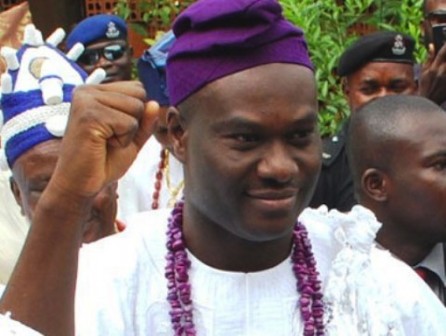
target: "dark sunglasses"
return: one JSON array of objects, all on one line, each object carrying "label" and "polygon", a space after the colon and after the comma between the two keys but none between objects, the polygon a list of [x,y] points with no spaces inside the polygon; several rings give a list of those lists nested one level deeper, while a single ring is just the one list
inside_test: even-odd
[{"label": "dark sunglasses", "polygon": [[86,49],[83,54],[79,57],[78,62],[82,64],[90,66],[95,64],[99,62],[102,55],[106,60],[111,61],[115,61],[121,58],[125,53],[128,47],[118,44],[111,44],[113,45],[108,45],[103,48],[93,49]]}]

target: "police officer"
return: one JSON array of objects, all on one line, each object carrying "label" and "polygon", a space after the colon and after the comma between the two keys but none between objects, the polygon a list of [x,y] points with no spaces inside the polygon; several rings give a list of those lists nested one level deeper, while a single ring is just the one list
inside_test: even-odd
[{"label": "police officer", "polygon": [[[342,88],[352,113],[372,99],[388,95],[401,94],[415,94],[417,90],[417,84],[414,77],[414,57],[413,53],[415,42],[412,37],[398,32],[383,31],[373,33],[362,37],[357,40],[341,55],[337,69],[337,73],[342,79]],[[349,120],[348,118],[343,124],[340,130],[335,136],[323,139],[323,163],[320,177],[315,192],[309,206],[317,207],[325,203],[329,209],[335,208],[341,211],[349,211],[356,202],[354,194],[353,183],[346,154],[345,143]]]},{"label": "police officer", "polygon": [[104,69],[106,73],[106,77],[102,83],[114,82],[131,79],[133,48],[128,44],[128,29],[125,21],[118,16],[107,14],[102,14],[89,17],[77,24],[67,37],[66,48],[70,49],[77,43],[81,43],[85,46],[85,50],[76,62],[89,74],[98,68]]}]

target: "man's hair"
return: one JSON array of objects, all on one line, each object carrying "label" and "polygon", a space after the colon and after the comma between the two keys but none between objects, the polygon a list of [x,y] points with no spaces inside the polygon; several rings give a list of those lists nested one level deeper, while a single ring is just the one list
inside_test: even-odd
[{"label": "man's hair", "polygon": [[392,142],[396,139],[406,121],[416,117],[420,117],[424,118],[433,113],[445,113],[439,106],[424,97],[403,95],[392,95],[372,100],[363,106],[354,113],[353,113],[350,121],[347,139],[347,153],[354,183],[356,195],[360,201],[361,194],[361,179],[365,170],[369,168],[375,168],[384,171],[391,171],[393,162],[398,159]]}]

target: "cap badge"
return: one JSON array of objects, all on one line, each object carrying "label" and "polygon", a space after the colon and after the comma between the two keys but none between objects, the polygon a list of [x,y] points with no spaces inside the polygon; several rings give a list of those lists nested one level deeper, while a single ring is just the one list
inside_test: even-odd
[{"label": "cap badge", "polygon": [[113,22],[109,22],[108,25],[106,33],[105,32],[106,37],[110,39],[117,38],[120,34],[119,30],[116,27],[115,23]]},{"label": "cap badge", "polygon": [[392,48],[392,53],[395,55],[399,56],[404,55],[406,51],[406,46],[405,48],[403,37],[403,36],[399,34],[395,36],[395,39],[394,44]]}]

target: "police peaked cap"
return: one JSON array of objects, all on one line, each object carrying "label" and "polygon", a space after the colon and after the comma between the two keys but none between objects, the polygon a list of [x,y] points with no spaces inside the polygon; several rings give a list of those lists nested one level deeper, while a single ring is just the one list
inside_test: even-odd
[{"label": "police peaked cap", "polygon": [[410,36],[399,32],[385,31],[377,32],[361,37],[357,40],[349,47],[345,51],[340,58],[337,69],[338,76],[347,76],[358,70],[369,62],[380,62],[403,63],[414,64],[414,54],[415,40]]}]

